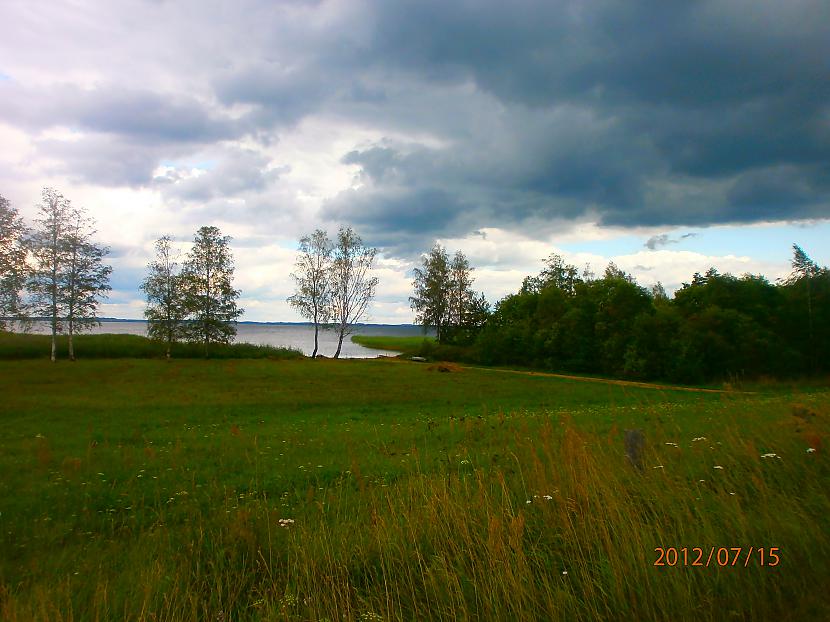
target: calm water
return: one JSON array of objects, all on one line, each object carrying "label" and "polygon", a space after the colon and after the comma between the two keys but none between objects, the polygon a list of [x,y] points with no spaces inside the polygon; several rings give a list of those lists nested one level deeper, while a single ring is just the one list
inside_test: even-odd
[{"label": "calm water", "polygon": [[[312,353],[314,335],[313,326],[306,324],[256,324],[242,323],[237,325],[237,333],[236,342],[297,348],[307,355]],[[354,334],[381,336],[417,336],[423,334],[421,326],[405,325],[362,325],[355,327]],[[102,321],[100,326],[88,331],[94,334],[132,334],[146,336],[146,321]],[[340,356],[344,358],[372,358],[382,355],[395,356],[395,352],[366,348],[351,342],[348,336],[344,340]],[[333,331],[320,330],[318,353],[329,357],[334,354],[337,344],[337,334]],[[30,332],[41,333],[49,333],[49,322],[35,321]]]}]

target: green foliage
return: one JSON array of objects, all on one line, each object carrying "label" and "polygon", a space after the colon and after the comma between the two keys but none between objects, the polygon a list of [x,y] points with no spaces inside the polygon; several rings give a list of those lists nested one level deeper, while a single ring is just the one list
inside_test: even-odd
[{"label": "green foliage", "polygon": [[166,235],[157,240],[155,244],[155,257],[147,266],[147,275],[140,286],[146,297],[147,305],[144,315],[148,322],[148,334],[151,338],[165,342],[167,346],[167,355],[170,356],[173,343],[179,341],[185,334],[185,321],[187,317],[187,309],[184,297],[184,281],[180,272],[172,236]]},{"label": "green foliage", "polygon": [[326,322],[332,310],[332,283],[331,278],[333,246],[325,231],[317,229],[312,235],[301,237],[295,269],[291,276],[295,283],[295,293],[287,299],[290,304],[303,317],[314,323],[314,346],[311,357],[315,358],[318,351],[318,334],[320,324]]},{"label": "green foliage", "polygon": [[[0,362],[0,414],[6,431],[0,438],[0,491],[3,531],[0,541],[0,617],[11,622],[36,619],[235,620],[514,620],[827,619],[830,609],[824,578],[830,575],[830,462],[819,443],[830,435],[827,388],[758,387],[759,395],[668,391],[478,369],[443,374],[401,361],[85,361],[52,367],[43,361]],[[693,548],[742,547],[744,558],[734,567],[655,566],[657,547]],[[630,468],[623,454],[623,430],[642,429],[646,439],[643,473]],[[779,567],[761,566],[757,547],[778,547]],[[749,546],[755,547],[749,565],[742,565]]]},{"label": "green foliage", "polygon": [[435,338],[428,336],[410,336],[406,337],[392,336],[384,336],[352,335],[351,341],[365,347],[369,348],[399,352],[411,355],[420,352],[425,343],[435,343]]},{"label": "green foliage", "polygon": [[365,318],[370,302],[374,297],[379,279],[370,275],[378,249],[365,246],[360,236],[350,227],[341,227],[333,248],[328,280],[331,294],[328,316],[338,334],[338,345],[333,358],[338,358],[341,351],[343,339],[352,332],[354,325]]},{"label": "green foliage", "polygon": [[188,341],[202,343],[204,356],[209,356],[212,344],[230,344],[236,334],[235,320],[244,312],[235,302],[241,293],[232,286],[234,268],[232,255],[229,246],[230,236],[223,236],[217,227],[203,226],[196,233],[193,246],[186,259],[181,274],[184,307],[187,312],[188,322],[182,327]]},{"label": "green foliage", "polygon": [[5,330],[7,317],[19,317],[24,309],[21,296],[28,270],[26,263],[26,250],[25,239],[27,231],[22,219],[6,198],[0,196],[0,331]]},{"label": "green foliage", "polygon": [[102,262],[109,250],[92,243],[92,220],[86,218],[83,208],[73,208],[69,200],[53,188],[44,187],[35,229],[29,240],[33,263],[27,284],[29,297],[28,310],[32,317],[48,318],[52,328],[51,357],[54,362],[56,355],[55,335],[67,328],[69,333],[69,356],[74,359],[73,336],[75,332],[93,326],[100,299],[110,290],[109,279],[112,268]]},{"label": "green foliage", "polygon": [[468,344],[473,341],[487,321],[490,310],[489,304],[482,294],[478,295],[473,290],[472,268],[462,251],[457,251],[451,261],[443,245],[436,242],[430,252],[422,257],[422,266],[414,269],[415,278],[413,282],[414,294],[409,298],[412,308],[416,313],[416,323],[435,330],[438,342],[444,344]]},{"label": "green foliage", "polygon": [[484,364],[531,366],[560,371],[693,383],[754,378],[765,374],[784,377],[827,370],[830,348],[830,270],[816,266],[797,245],[794,251],[793,276],[777,286],[758,275],[720,275],[714,268],[684,284],[670,301],[660,285],[650,293],[635,283],[633,279],[611,263],[601,279],[578,279],[576,269],[553,255],[539,277],[527,277],[520,291],[501,300],[476,343],[476,353]]}]

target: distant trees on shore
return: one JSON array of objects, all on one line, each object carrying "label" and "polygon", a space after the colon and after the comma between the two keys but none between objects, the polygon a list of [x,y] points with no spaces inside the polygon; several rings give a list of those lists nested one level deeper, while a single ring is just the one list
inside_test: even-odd
[{"label": "distant trees on shore", "polygon": [[539,275],[526,278],[519,291],[500,300],[467,356],[483,364],[530,366],[560,371],[694,383],[723,379],[768,375],[781,377],[828,371],[830,362],[826,355],[830,348],[830,269],[817,265],[795,244],[790,277],[774,285],[761,275],[720,274],[714,268],[696,275],[669,299],[660,285],[649,291],[611,263],[600,279],[578,271],[553,254]]},{"label": "distant trees on shore", "polygon": [[317,355],[319,326],[324,325],[337,331],[338,344],[333,358],[339,358],[344,338],[353,332],[354,325],[365,318],[368,308],[375,295],[378,279],[370,274],[378,250],[365,246],[360,236],[350,227],[341,227],[334,242],[330,241],[326,232],[319,229],[309,236],[301,237],[299,251],[292,277],[295,282],[295,292],[287,300],[302,316],[313,322],[315,343],[312,358]]},{"label": "distant trees on shore", "polygon": [[235,304],[241,292],[232,286],[234,268],[229,236],[223,236],[216,226],[203,226],[196,233],[192,247],[179,269],[178,254],[173,247],[173,236],[165,235],[155,242],[156,256],[147,266],[148,273],[141,285],[147,300],[146,317],[149,336],[166,342],[166,353],[169,358],[173,343],[182,340],[203,344],[205,357],[209,356],[211,344],[229,344],[236,334],[235,322],[244,311]]},{"label": "distant trees on shore", "polygon": [[427,328],[435,328],[438,343],[470,343],[486,322],[489,312],[489,305],[482,294],[478,295],[472,288],[473,280],[472,273],[473,269],[466,257],[461,251],[457,251],[451,261],[445,248],[436,242],[429,252],[422,257],[422,266],[414,269],[415,278],[413,282],[414,294],[409,298],[412,308],[416,313],[416,322]]},{"label": "distant trees on shore", "polygon": [[56,334],[67,330],[69,338],[69,359],[75,359],[73,335],[96,324],[96,313],[101,300],[110,291],[109,280],[112,268],[103,261],[110,250],[93,242],[94,222],[82,208],[74,207],[57,189],[43,188],[38,218],[33,229],[27,228],[16,211],[5,198],[0,197],[0,315],[22,321],[33,316],[48,318],[51,329],[51,360],[56,361]]}]

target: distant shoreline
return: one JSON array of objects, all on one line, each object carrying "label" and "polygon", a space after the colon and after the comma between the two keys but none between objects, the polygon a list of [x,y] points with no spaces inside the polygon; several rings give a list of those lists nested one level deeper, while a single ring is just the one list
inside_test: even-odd
[{"label": "distant shoreline", "polygon": [[[313,324],[309,322],[294,322],[278,321],[272,322],[250,321],[237,321],[235,324],[273,326],[279,325],[292,326],[312,326]],[[357,323],[352,326],[377,327],[420,327],[420,325],[408,323],[399,324],[377,323]],[[146,319],[128,319],[108,317],[95,318],[98,322],[136,323],[147,323]],[[46,322],[50,321],[49,318],[31,318],[31,321]],[[0,318],[9,321],[19,321],[18,318]]]}]

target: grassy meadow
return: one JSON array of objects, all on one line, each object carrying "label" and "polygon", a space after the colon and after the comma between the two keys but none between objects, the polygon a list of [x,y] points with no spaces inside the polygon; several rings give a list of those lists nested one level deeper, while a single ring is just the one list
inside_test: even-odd
[{"label": "grassy meadow", "polygon": [[[818,620],[830,617],[830,464],[826,452],[830,430],[827,387],[757,386],[754,393],[673,390],[391,360],[170,360],[124,358],[50,362],[42,360],[0,361],[0,620],[214,620]],[[739,564],[692,566],[692,549],[743,547]],[[646,439],[643,470],[633,468],[623,455],[624,430],[643,429]],[[655,547],[689,547],[688,564],[656,566]],[[780,563],[771,567],[771,547],[776,547]],[[750,546],[756,555],[743,565]],[[767,554],[762,566],[757,547]]]}]

